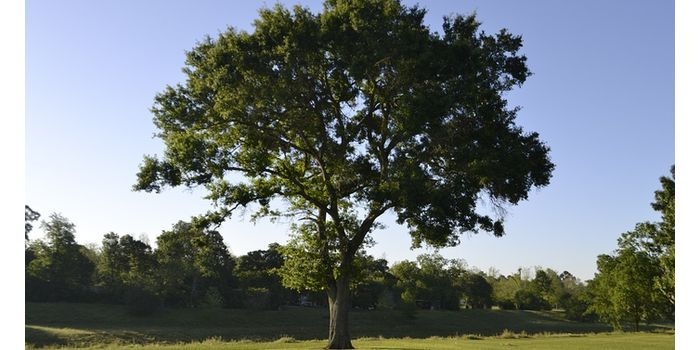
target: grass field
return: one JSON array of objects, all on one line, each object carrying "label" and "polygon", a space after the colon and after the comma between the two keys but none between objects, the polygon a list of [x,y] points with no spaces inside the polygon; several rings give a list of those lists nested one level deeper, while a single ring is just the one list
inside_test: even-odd
[{"label": "grass field", "polygon": [[[321,308],[294,308],[278,311],[229,310],[225,309],[166,309],[148,317],[129,316],[123,307],[114,305],[54,303],[26,303],[25,340],[28,347],[79,347],[161,349],[322,349],[327,333],[328,312]],[[674,336],[667,333],[641,333],[607,334],[612,330],[605,324],[568,322],[553,312],[483,310],[462,311],[420,311],[415,320],[409,320],[397,311],[352,311],[351,316],[351,333],[356,339],[353,343],[357,348],[372,349],[498,349],[515,347],[519,349],[673,349]],[[646,330],[662,329],[662,326],[648,326]]]}]

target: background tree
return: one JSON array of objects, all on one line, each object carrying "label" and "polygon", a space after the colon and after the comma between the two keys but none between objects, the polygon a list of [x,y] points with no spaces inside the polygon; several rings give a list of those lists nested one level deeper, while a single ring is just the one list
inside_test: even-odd
[{"label": "background tree", "polygon": [[562,291],[558,296],[557,305],[565,310],[565,317],[570,320],[581,321],[591,321],[595,320],[595,315],[587,312],[587,310],[590,305],[590,292],[588,286],[581,281],[568,271],[564,271],[557,277],[561,282]]},{"label": "background tree", "polygon": [[157,239],[157,247],[155,254],[159,267],[159,276],[161,280],[161,288],[167,304],[183,306],[199,306],[205,299],[206,293],[212,288],[212,292],[219,295],[209,297],[217,297],[224,303],[225,299],[233,295],[231,290],[233,286],[233,262],[220,234],[216,231],[203,229],[191,223],[180,221],[173,226],[172,230],[163,232]]},{"label": "background tree", "polygon": [[38,241],[31,245],[36,257],[26,266],[26,295],[28,301],[77,301],[86,299],[91,292],[92,276],[94,269],[94,265],[84,253],[83,249],[75,240],[75,226],[66,218],[56,213],[52,213],[49,217],[49,221],[42,221],[41,226],[46,235],[44,241]]},{"label": "background tree", "polygon": [[671,166],[671,177],[660,177],[662,189],[655,191],[655,201],[650,205],[662,214],[662,221],[657,223],[649,222],[638,223],[633,230],[622,234],[618,241],[617,256],[604,255],[599,257],[597,273],[591,288],[592,298],[590,309],[619,329],[622,321],[633,321],[637,329],[640,321],[648,321],[661,316],[673,320],[675,313],[675,167]]},{"label": "background tree", "polygon": [[[383,295],[392,293],[391,286],[392,288],[394,277],[389,272],[388,262],[384,259],[376,259],[370,255],[363,253],[356,258],[357,264],[356,270],[363,273],[356,279],[351,288],[351,299],[353,307],[364,309],[373,309],[377,308]],[[393,296],[391,301],[384,300],[390,304],[394,304]]]},{"label": "background tree", "polygon": [[436,253],[431,254],[422,254],[417,257],[417,261],[420,268],[420,278],[426,292],[418,297],[421,299],[430,303],[430,309],[440,309],[455,310],[459,309],[459,304],[460,296],[457,284],[461,276],[466,270],[453,267],[459,263],[447,259]]},{"label": "background tree", "polygon": [[659,272],[658,266],[646,254],[630,249],[621,249],[616,256],[601,255],[598,259],[598,271],[591,286],[594,296],[590,308],[604,320],[608,322],[617,330],[622,330],[622,322],[633,322],[635,326],[635,331],[639,331],[639,324],[643,321],[647,322],[656,318],[658,309],[653,297],[653,288],[654,278]]},{"label": "background tree", "polygon": [[25,240],[29,240],[28,236],[29,232],[33,229],[33,222],[39,219],[40,215],[39,213],[33,210],[27,205],[25,205]]},{"label": "background tree", "polygon": [[119,245],[119,236],[115,233],[111,232],[104,235],[102,242],[102,246],[100,250],[100,255],[96,266],[97,274],[97,287],[101,290],[101,294],[109,301],[117,301],[114,299],[120,299],[123,292],[123,284],[121,276],[122,272],[127,269],[125,259]]},{"label": "background tree", "polygon": [[466,274],[462,283],[462,287],[463,289],[467,307],[473,309],[489,309],[493,304],[493,288],[491,285],[483,275],[478,273],[470,273]]},{"label": "background tree", "polygon": [[391,276],[396,279],[395,285],[404,303],[415,302],[420,308],[457,310],[460,306],[460,300],[467,294],[470,287],[476,288],[472,291],[473,302],[477,303],[477,298],[484,297],[478,303],[482,308],[487,302],[490,307],[490,289],[488,293],[489,297],[485,296],[482,290],[475,290],[483,286],[469,286],[469,276],[474,273],[467,271],[465,262],[455,259],[449,260],[436,253],[419,255],[415,261],[402,261],[392,266],[390,270]]},{"label": "background tree", "polygon": [[524,279],[521,273],[522,269],[519,269],[517,273],[506,276],[501,275],[491,281],[493,289],[494,301],[501,309],[519,309],[521,305],[516,301],[516,293],[521,290],[525,289],[528,283],[527,279]]},{"label": "background tree", "polygon": [[389,272],[397,278],[396,285],[400,300],[400,308],[408,318],[414,318],[417,308],[416,301],[420,299],[423,295],[427,293],[427,286],[422,279],[422,275],[419,267],[416,262],[405,260],[392,265]]},{"label": "background tree", "polygon": [[136,240],[130,235],[119,236],[112,232],[104,235],[96,266],[97,273],[96,284],[101,292],[103,300],[119,303],[125,303],[129,306],[132,313],[141,314],[147,314],[154,311],[160,305],[158,285],[157,268],[156,260],[150,245],[140,240]]},{"label": "background tree", "polygon": [[[299,301],[299,294],[285,287],[282,283],[282,279],[278,271],[285,264],[280,245],[275,242],[269,245],[267,250],[260,250],[252,251],[236,259],[236,265],[234,273],[236,277],[239,287],[245,290],[255,288],[259,291],[267,291],[269,298],[268,303],[262,307],[267,308],[276,309],[281,306],[295,303]],[[250,292],[246,295],[253,295]]]},{"label": "background tree", "polygon": [[35,258],[35,254],[31,244],[29,244],[29,239],[28,234],[33,228],[33,222],[39,219],[40,215],[39,213],[33,210],[27,205],[25,205],[25,270],[31,261]]},{"label": "background tree", "polygon": [[[543,309],[550,310],[556,302],[558,282],[560,282],[555,271],[546,271],[538,268],[535,273],[535,277],[528,286],[536,300],[537,310]],[[529,307],[533,308],[534,305]]]},{"label": "background tree", "polygon": [[[147,156],[142,163],[135,189],[156,192],[167,186],[205,186],[209,192],[208,198],[220,207],[205,218],[216,225],[231,215],[233,209],[258,202],[261,216],[291,215],[311,225],[308,252],[319,258],[325,268],[314,274],[329,296],[329,348],[351,348],[348,318],[354,261],[384,212],[394,211],[400,224],[407,225],[415,246],[424,243],[438,247],[458,244],[460,233],[484,231],[504,235],[503,218],[478,212],[475,205],[480,197],[500,207],[526,199],[531,188],[548,185],[553,166],[537,133],[524,132],[515,122],[517,109],[510,109],[502,94],[523,83],[530,74],[524,56],[518,54],[522,39],[503,30],[492,36],[480,31],[476,16],[445,18],[442,35],[432,32],[423,23],[425,10],[405,7],[398,0],[327,0],[320,15],[298,6],[290,10],[279,6],[262,10],[251,34],[230,29],[215,39],[206,38],[187,54],[187,84],[168,87],[155,98],[154,121],[167,148],[162,158]],[[247,178],[246,182],[232,183],[229,174],[236,171]],[[283,198],[283,207],[270,207],[272,198]]]},{"label": "background tree", "polygon": [[661,222],[643,222],[636,225],[635,229],[622,235],[618,242],[619,246],[631,249],[645,253],[661,267],[661,273],[655,277],[653,285],[656,292],[656,297],[664,315],[670,319],[674,319],[675,309],[675,166],[671,166],[671,177],[664,176],[660,178],[661,186],[660,190],[655,191],[655,201],[651,203],[652,208],[662,214]]}]

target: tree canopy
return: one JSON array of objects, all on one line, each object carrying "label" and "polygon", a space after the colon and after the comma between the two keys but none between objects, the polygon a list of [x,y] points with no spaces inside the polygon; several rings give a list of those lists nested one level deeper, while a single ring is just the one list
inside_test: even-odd
[{"label": "tree canopy", "polygon": [[227,294],[226,288],[231,287],[230,279],[234,265],[229,252],[220,234],[213,230],[205,230],[191,223],[181,221],[173,225],[172,230],[163,232],[157,239],[157,248],[154,253],[158,264],[165,291],[166,301],[184,301],[190,306],[194,306],[201,302],[203,296],[209,287],[218,294],[220,299]]},{"label": "tree canopy", "polygon": [[590,309],[619,329],[624,321],[633,321],[637,329],[640,321],[648,321],[660,318],[673,319],[675,315],[675,166],[671,166],[671,177],[664,176],[660,178],[661,188],[655,192],[655,201],[651,203],[652,208],[660,213],[662,221],[637,223],[634,230],[622,234],[618,241],[618,248],[615,255],[602,255],[598,257],[598,272],[590,285],[593,298]]},{"label": "tree canopy", "polygon": [[[208,213],[200,223],[221,223],[238,207],[258,204],[257,216],[292,216],[310,225],[314,251],[329,269],[321,275],[330,299],[342,315],[346,313],[353,259],[384,212],[394,211],[399,223],[407,225],[415,246],[426,244],[438,247],[458,244],[460,233],[486,231],[500,237],[505,231],[502,217],[477,211],[477,201],[482,198],[498,206],[527,199],[530,188],[548,185],[554,166],[548,157],[549,149],[535,132],[527,132],[514,123],[518,109],[509,107],[503,93],[523,84],[530,74],[524,56],[518,53],[523,40],[504,29],[493,35],[482,32],[474,15],[445,17],[441,35],[423,24],[425,9],[404,6],[398,0],[328,0],[318,15],[298,5],[289,10],[279,5],[261,10],[251,33],[230,28],[215,38],[207,37],[186,54],[186,83],[168,87],[155,97],[154,122],[166,147],[163,156],[145,156],[138,175],[136,190],[157,191],[170,186],[204,186],[217,209]],[[331,325],[330,347],[351,347],[347,331]],[[270,205],[278,197],[283,205]],[[231,173],[244,175],[244,182]]]},{"label": "tree canopy", "polygon": [[75,242],[75,225],[63,216],[57,213],[51,213],[48,221],[41,221],[41,227],[45,233],[45,241],[34,242],[29,246],[34,255],[32,260],[26,265],[26,273],[27,299],[32,300],[47,300],[51,301],[62,300],[75,301],[87,294],[94,267],[83,251],[83,247]]}]

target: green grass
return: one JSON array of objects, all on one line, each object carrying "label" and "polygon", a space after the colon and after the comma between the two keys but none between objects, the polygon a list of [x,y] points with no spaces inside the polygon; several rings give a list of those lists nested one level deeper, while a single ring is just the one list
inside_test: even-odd
[{"label": "green grass", "polygon": [[[423,339],[404,338],[400,339],[368,338],[354,339],[353,344],[356,349],[417,349],[452,350],[464,349],[479,350],[493,350],[500,349],[583,350],[587,349],[596,350],[605,349],[628,350],[655,350],[674,349],[674,334],[662,333],[599,333],[582,335],[541,335],[513,338],[468,336],[444,338],[440,337],[434,337]],[[210,339],[199,342],[168,344],[152,344],[148,345],[102,344],[93,348],[121,350],[131,349],[150,350],[173,350],[177,349],[190,350],[242,350],[265,349],[321,349],[326,343],[322,340],[316,340],[298,341],[289,337],[284,337],[277,341],[267,342],[255,342],[248,340],[227,342],[217,339]]]},{"label": "green grass", "polygon": [[[279,311],[263,311],[216,309],[164,309],[149,317],[130,317],[122,306],[112,305],[56,303],[26,303],[25,342],[30,347],[76,347],[125,348],[138,345],[140,349],[173,349],[177,348],[196,349],[310,349],[323,347],[326,336],[328,320],[327,310],[320,308],[291,308]],[[628,348],[641,349],[648,344],[661,346],[648,348],[673,348],[673,336],[652,333],[632,334],[592,335],[612,331],[606,324],[567,322],[558,313],[548,312],[483,310],[462,311],[420,311],[415,320],[408,320],[399,311],[351,311],[351,333],[356,347],[371,349],[459,349],[469,344],[470,349],[499,349],[508,342],[522,349],[549,347],[567,349],[568,344],[579,344],[568,348],[626,349],[627,344],[637,344]],[[559,336],[533,336],[522,339],[521,334],[547,334],[559,334],[566,333],[589,334],[583,337]]]}]

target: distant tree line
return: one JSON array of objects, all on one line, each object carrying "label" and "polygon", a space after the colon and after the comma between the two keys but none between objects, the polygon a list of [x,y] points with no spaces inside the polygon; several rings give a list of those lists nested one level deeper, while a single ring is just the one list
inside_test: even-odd
[{"label": "distant tree line", "polygon": [[[253,251],[237,257],[230,253],[219,232],[202,228],[195,222],[179,222],[157,237],[155,250],[147,242],[129,235],[106,233],[100,245],[82,246],[75,241],[75,225],[59,214],[52,214],[39,225],[45,233],[45,239],[29,240],[28,235],[40,217],[39,213],[25,205],[25,281],[27,301],[55,302],[60,301],[117,303],[127,305],[133,314],[148,314],[161,307],[216,307],[262,309],[276,309],[286,305],[328,306],[322,284],[314,285],[320,270],[319,261],[300,250],[305,247],[294,238],[286,245],[270,244],[268,249]],[[675,171],[672,167],[670,177],[661,177],[662,189],[657,191],[652,207],[661,213],[662,221],[638,223],[633,231],[621,234],[615,254],[598,256],[598,270],[593,279],[584,283],[567,271],[560,272],[547,268],[522,269],[505,276],[492,268],[486,274],[458,259],[447,259],[436,253],[420,255],[415,261],[404,260],[389,266],[387,261],[361,252],[355,269],[358,273],[351,288],[352,306],[361,309],[397,309],[414,318],[418,309],[447,310],[471,309],[562,310],[568,319],[580,321],[604,321],[621,330],[624,324],[633,324],[637,330],[641,322],[673,321],[675,316]]]},{"label": "distant tree line", "polygon": [[[46,234],[44,239],[27,241],[25,252],[26,262],[26,301],[54,302],[59,301],[116,303],[128,305],[134,313],[149,313],[160,307],[214,307],[274,309],[287,305],[326,305],[327,301],[320,287],[316,290],[301,289],[295,274],[309,274],[314,272],[297,266],[289,247],[273,243],[265,250],[258,250],[236,257],[231,254],[217,231],[199,229],[196,224],[181,221],[157,237],[155,250],[146,242],[127,234],[122,236],[112,232],[105,234],[100,245],[82,246],[75,241],[75,227],[66,217],[53,213],[41,225]],[[411,317],[417,309],[455,310],[467,308],[489,308],[496,306],[506,309],[548,310],[561,307],[578,320],[586,307],[580,305],[586,285],[568,272],[558,273],[550,269],[536,269],[533,275],[522,269],[513,275],[503,276],[492,270],[489,274],[474,268],[468,268],[465,261],[445,258],[435,253],[421,255],[414,261],[405,260],[390,266],[386,260],[362,254],[357,271],[363,271],[351,289],[353,307],[363,309],[402,309]],[[38,219],[39,214],[32,211],[35,215],[27,216],[27,226]]]}]

